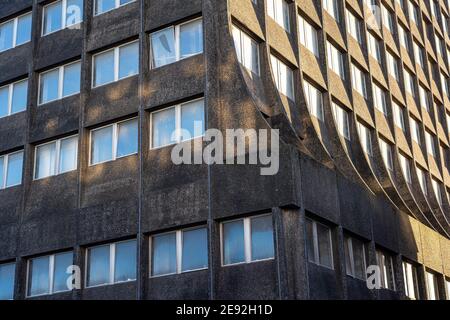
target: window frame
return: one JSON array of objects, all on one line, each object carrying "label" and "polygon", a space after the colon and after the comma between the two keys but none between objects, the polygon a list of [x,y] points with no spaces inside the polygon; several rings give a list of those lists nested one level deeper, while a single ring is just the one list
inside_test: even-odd
[{"label": "window frame", "polygon": [[114,0],[115,2],[115,7],[106,11],[99,13],[96,12],[96,8],[97,6],[98,0],[94,0],[93,3],[93,16],[96,17],[101,15],[107,13],[125,6],[132,3],[136,2],[138,0],[132,0],[126,3],[122,4],[120,4],[120,0]]},{"label": "window frame", "polygon": [[[3,190],[13,187],[19,186],[22,185],[23,181],[23,163],[25,154],[24,153],[24,149],[21,150],[1,155],[0,156],[1,159],[3,156],[3,177],[4,181],[3,182],[1,186],[0,184],[0,191]],[[9,162],[9,158],[11,155],[20,154],[18,153],[22,153],[22,166],[21,179],[20,183],[8,186],[7,185],[8,172]]]},{"label": "window frame", "polygon": [[[13,115],[16,114],[27,111],[28,107],[28,92],[29,80],[30,79],[26,78],[25,79],[19,80],[5,85],[0,87],[0,89],[3,89],[8,87],[8,112],[5,116],[0,116],[0,119],[8,117]],[[17,83],[18,84],[23,82],[27,82],[27,93],[25,109],[17,112],[12,113],[12,107],[13,99],[14,87]]]},{"label": "window frame", "polygon": [[[241,65],[252,74],[254,74],[258,76],[260,76],[261,71],[260,60],[260,42],[259,42],[236,24],[232,24],[232,30],[236,28],[239,32],[239,36],[240,50],[241,56],[239,57],[238,55],[238,60]],[[250,67],[249,67],[244,63],[246,59],[245,58],[245,54],[247,51],[244,52],[244,38],[247,37],[252,43],[256,45],[257,51],[257,62],[258,68],[255,73]],[[233,35],[232,33],[233,37],[234,39],[234,33]],[[232,40],[236,41],[235,39]],[[237,50],[236,53],[237,55]]]},{"label": "window frame", "polygon": [[[416,264],[406,260],[403,260],[402,263],[403,278],[405,290],[405,296],[409,298],[411,300],[419,300],[421,297],[419,287],[419,283],[417,266]],[[411,281],[413,285],[413,288],[409,287],[410,283],[409,282],[409,276],[413,276],[412,277]],[[409,293],[411,289],[415,290],[414,291],[414,296],[416,297],[412,297]],[[412,271],[410,275],[407,269],[409,265]]]},{"label": "window frame", "polygon": [[[296,71],[290,67],[288,64],[281,60],[276,54],[270,53],[270,61],[271,73],[273,81],[276,87],[278,92],[286,97],[294,103],[296,98],[295,77],[294,73]],[[293,96],[287,95],[290,94],[287,86],[285,92],[281,91],[281,70],[280,65],[284,65],[287,71],[286,74],[291,74],[291,86],[292,90],[291,95]],[[273,62],[274,58],[276,61],[276,70],[274,70]],[[274,71],[278,71],[276,76]],[[288,81],[285,82],[288,83]]]},{"label": "window frame", "polygon": [[[13,42],[12,47],[4,50],[0,50],[0,53],[2,53],[13,49],[31,42],[32,36],[33,22],[32,11],[29,11],[29,12],[22,14],[10,19],[0,23],[0,27],[13,21],[13,35],[12,33]],[[28,15],[32,16],[31,17],[31,28],[30,39],[24,43],[18,44],[17,43],[18,27],[18,23],[19,19],[24,17]]]},{"label": "window frame", "polygon": [[[394,255],[384,250],[385,249],[376,248],[376,259],[377,265],[381,270],[380,274],[381,288],[392,291],[396,292],[398,290],[397,289],[394,264]],[[391,269],[390,276],[392,280],[392,288],[389,287],[389,282],[386,288],[386,285],[385,287],[387,281],[384,268],[385,266],[386,258],[389,258],[390,269]],[[379,256],[381,255],[383,259],[383,261],[379,261]],[[387,273],[390,270],[386,270]]]},{"label": "window frame", "polygon": [[[426,268],[425,273],[425,274],[426,296],[427,300],[440,300],[441,296],[439,290],[438,275],[433,271],[429,271],[431,270],[427,269]],[[433,276],[433,279],[434,299],[431,299],[430,294],[431,294],[430,289],[431,284],[429,282],[429,277]]]},{"label": "window frame", "polygon": [[[349,111],[346,109],[342,107],[337,103],[333,101],[331,103],[333,116],[334,120],[335,121],[337,130],[340,136],[341,136],[345,139],[350,142],[351,140],[350,128]],[[340,115],[344,117],[339,117]],[[343,120],[343,122],[340,121]]]},{"label": "window frame", "polygon": [[[44,5],[42,9],[41,31],[41,37],[44,37],[55,33],[73,26],[79,25],[84,22],[84,0],[83,1],[83,15],[80,17],[81,19],[78,23],[67,25],[67,0],[56,0]],[[44,33],[45,31],[44,24],[45,26],[45,16],[47,7],[51,6],[61,1],[61,28],[50,32],[48,33]]]},{"label": "window frame", "polygon": [[[299,43],[311,52],[318,58],[320,57],[319,46],[319,33],[316,27],[312,24],[302,15],[298,12],[297,17],[298,15]],[[308,33],[306,32],[308,28],[312,30],[310,37],[307,37]],[[307,25],[307,28],[304,27]],[[312,40],[312,43],[309,41]],[[312,48],[309,46],[312,45]]]},{"label": "window frame", "polygon": [[[349,255],[351,270],[350,269],[350,274],[346,267],[346,275],[359,280],[366,281],[367,277],[367,256],[366,258],[367,252],[366,244],[365,242],[350,235],[344,235],[344,244],[347,248]],[[353,240],[357,240],[357,241],[361,242],[363,250],[363,262],[362,260],[364,267],[364,275],[365,275],[363,279],[359,277],[356,275],[354,251],[353,248]]]},{"label": "window frame", "polygon": [[[333,249],[333,241],[332,228],[324,223],[319,222],[312,218],[306,217],[305,221],[309,220],[312,224],[313,239],[308,240],[313,242],[314,254],[313,261],[308,255],[308,262],[312,263],[321,267],[326,268],[330,270],[335,270],[335,264],[334,266],[335,261]],[[328,232],[328,236],[330,248],[331,267],[320,263],[319,242],[317,231],[317,226],[318,224],[326,228]],[[306,229],[306,222],[305,227]]]},{"label": "window frame", "polygon": [[4,300],[6,301],[10,301],[14,300],[15,290],[15,280],[17,276],[17,263],[14,261],[10,261],[8,262],[4,262],[0,263],[0,270],[2,266],[3,267],[13,265],[14,267],[14,272],[12,281],[13,285],[12,298],[10,299]]}]

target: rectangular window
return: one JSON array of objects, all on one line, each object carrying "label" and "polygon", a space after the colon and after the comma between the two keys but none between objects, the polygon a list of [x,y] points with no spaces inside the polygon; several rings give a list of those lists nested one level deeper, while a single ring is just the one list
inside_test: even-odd
[{"label": "rectangular window", "polygon": [[134,2],[136,0],[95,0],[94,9],[94,15],[98,15],[112,10],[120,7],[127,4]]},{"label": "rectangular window", "polygon": [[393,101],[392,104],[393,109],[394,121],[395,125],[400,128],[404,133],[406,129],[404,117],[404,112],[403,107],[402,107],[397,103]]},{"label": "rectangular window", "polygon": [[232,27],[233,33],[234,42],[238,60],[246,69],[259,76],[259,46],[257,42],[240,29],[233,25]]},{"label": "rectangular window", "polygon": [[83,21],[83,0],[60,0],[51,3],[45,6],[43,10],[43,20],[42,35],[44,36],[80,23]]},{"label": "rectangular window", "polygon": [[409,51],[408,33],[403,26],[399,25],[398,27],[399,37],[399,41],[401,46],[404,47],[409,53]]},{"label": "rectangular window", "polygon": [[412,22],[418,26],[420,17],[419,16],[418,8],[416,6],[411,0],[409,0],[408,3],[409,18],[410,18]]},{"label": "rectangular window", "polygon": [[22,183],[23,151],[20,151],[0,156],[0,189],[3,189],[19,185]]},{"label": "rectangular window", "polygon": [[159,111],[152,112],[150,121],[151,125],[151,148],[158,148],[203,136],[205,131],[204,99],[199,99],[167,108]]},{"label": "rectangular window", "polygon": [[349,121],[348,116],[348,112],[333,102],[332,105],[332,109],[334,118],[339,134],[349,141],[351,140],[350,135]]},{"label": "rectangular window", "polygon": [[381,15],[383,26],[393,34],[394,30],[394,21],[392,12],[386,8],[386,6],[382,4],[381,7]]},{"label": "rectangular window", "polygon": [[361,24],[361,20],[358,18],[352,13],[347,9],[346,10],[346,18],[348,30],[349,34],[359,43],[361,44],[362,43]]},{"label": "rectangular window", "polygon": [[315,221],[307,218],[306,221],[306,231],[308,251],[308,257],[309,261],[318,265],[326,267],[334,270],[333,256],[332,250],[332,237],[331,230],[329,227]]},{"label": "rectangular window", "polygon": [[420,131],[419,122],[412,118],[410,118],[411,136],[413,140],[414,141],[418,144],[421,145]]},{"label": "rectangular window", "polygon": [[387,115],[386,95],[386,92],[380,87],[374,83],[373,86],[374,106],[377,109],[384,114]]},{"label": "rectangular window", "polygon": [[418,176],[419,184],[423,193],[426,195],[428,195],[427,185],[425,171],[420,168],[417,167],[416,170],[416,172]]},{"label": "rectangular window", "polygon": [[392,148],[391,144],[382,139],[379,139],[380,145],[381,154],[385,164],[388,170],[393,171],[393,163]]},{"label": "rectangular window", "polygon": [[93,74],[92,87],[94,88],[124,79],[139,74],[139,41],[135,41],[97,54],[93,55]]},{"label": "rectangular window", "polygon": [[426,89],[421,85],[419,85],[419,92],[420,106],[429,112],[430,112],[430,107],[428,97],[428,93]]},{"label": "rectangular window", "polygon": [[422,47],[418,45],[418,43],[414,41],[413,43],[415,62],[423,69],[424,69],[425,63],[424,51]]},{"label": "rectangular window", "polygon": [[114,160],[134,154],[138,153],[138,118],[124,121],[105,126],[100,128],[91,130],[90,135],[90,165],[94,165]]},{"label": "rectangular window", "polygon": [[329,68],[332,70],[344,80],[345,78],[344,64],[343,55],[338,49],[329,42],[327,42],[327,53]]},{"label": "rectangular window", "polygon": [[30,42],[31,38],[32,16],[31,12],[30,12],[0,24],[0,52],[2,52],[20,45]]},{"label": "rectangular window", "polygon": [[205,226],[200,228],[193,228],[156,235],[151,237],[151,276],[160,276],[187,272],[206,269],[208,268],[208,251],[207,230]]},{"label": "rectangular window", "polygon": [[304,83],[304,88],[306,99],[308,109],[311,115],[322,121],[324,121],[323,107],[323,99],[322,92],[319,90],[309,82],[305,80]]},{"label": "rectangular window", "polygon": [[404,282],[405,288],[405,293],[408,298],[415,300],[419,299],[418,280],[417,271],[417,267],[408,262],[404,261],[403,261],[402,265],[403,269]]},{"label": "rectangular window", "polygon": [[442,91],[444,95],[448,97],[449,96],[448,87],[447,79],[445,75],[441,72],[440,74],[441,84]]},{"label": "rectangular window", "polygon": [[381,61],[381,52],[380,41],[374,36],[370,33],[368,33],[368,47],[369,53],[374,59],[380,63]]},{"label": "rectangular window", "polygon": [[28,79],[10,84],[6,86],[0,87],[0,118],[8,116],[26,110],[27,106],[28,84]]},{"label": "rectangular window", "polygon": [[303,17],[299,15],[299,27],[300,43],[306,47],[309,50],[317,57],[319,57],[318,33],[317,29],[307,22]]},{"label": "rectangular window", "polygon": [[252,262],[270,259],[274,259],[274,250],[273,227],[271,214],[245,218],[221,223],[222,265],[229,265]]},{"label": "rectangular window", "polygon": [[171,26],[162,30],[155,32],[150,35],[151,49],[151,54],[152,58],[151,63],[152,68],[156,68],[179,61],[186,58],[199,54],[203,52],[203,25],[202,18],[197,19],[182,24]]},{"label": "rectangular window", "polygon": [[68,273],[67,272],[68,267],[73,265],[73,251],[39,257],[28,260],[28,264],[27,295],[28,297],[52,294],[60,292],[69,291],[73,288],[68,288],[67,281],[72,272]]},{"label": "rectangular window", "polygon": [[364,97],[367,97],[366,82],[366,76],[364,72],[359,68],[352,63],[351,68],[352,80],[353,84],[353,88]]},{"label": "rectangular window", "polygon": [[340,18],[338,6],[338,1],[336,0],[323,0],[323,6],[326,11],[337,21],[339,22]]},{"label": "rectangular window", "polygon": [[15,270],[15,263],[7,263],[5,264],[1,264],[0,267],[0,300],[12,300],[14,296],[14,292]]},{"label": "rectangular window", "polygon": [[39,105],[51,102],[57,100],[80,93],[81,71],[81,63],[80,61],[69,64],[44,72],[39,75]]},{"label": "rectangular window", "polygon": [[42,145],[36,146],[35,151],[34,179],[40,179],[72,171],[77,169],[78,143],[78,135],[70,137],[56,140]]},{"label": "rectangular window", "polygon": [[393,256],[381,250],[377,249],[376,252],[377,265],[378,265],[380,269],[381,283],[382,288],[396,291],[395,281],[394,268],[393,260]]},{"label": "rectangular window", "polygon": [[344,245],[345,257],[346,267],[346,271],[347,275],[348,275],[361,280],[366,280],[366,251],[365,244],[361,241],[353,237],[345,236]]},{"label": "rectangular window", "polygon": [[275,83],[280,93],[284,94],[286,96],[293,101],[295,100],[294,95],[294,81],[293,70],[277,58],[271,54],[271,64]]},{"label": "rectangular window", "polygon": [[399,153],[399,158],[400,164],[402,171],[403,175],[405,179],[408,184],[412,184],[411,172],[411,168],[410,159],[403,155],[404,154]]},{"label": "rectangular window", "polygon": [[427,153],[433,157],[436,158],[436,154],[435,139],[433,135],[427,131],[425,131],[425,138]]},{"label": "rectangular window", "polygon": [[439,291],[438,287],[437,276],[433,273],[427,271],[425,272],[426,276],[427,296],[428,301],[429,300],[439,300]]},{"label": "rectangular window", "polygon": [[405,70],[404,73],[405,88],[406,92],[410,94],[414,97],[416,97],[415,96],[414,77],[413,76],[409,71]]},{"label": "rectangular window", "polygon": [[358,121],[357,126],[359,136],[363,150],[368,156],[372,156],[372,151],[371,134],[370,129],[366,127],[366,126],[359,122]]},{"label": "rectangular window", "polygon": [[86,281],[86,286],[91,287],[126,282],[132,281],[136,280],[136,240],[128,240],[126,241],[92,247],[88,248],[86,254],[87,263],[86,261],[87,270]]},{"label": "rectangular window", "polygon": [[267,7],[268,15],[274,20],[282,27],[288,32],[290,32],[290,23],[289,4],[284,0],[268,0],[267,3]]},{"label": "rectangular window", "polygon": [[399,67],[397,58],[394,57],[390,52],[386,52],[387,62],[387,66],[389,75],[391,75],[395,80],[399,81]]},{"label": "rectangular window", "polygon": [[441,184],[437,180],[433,178],[432,181],[432,187],[437,201],[440,206],[442,207],[443,203],[442,195],[441,190]]}]

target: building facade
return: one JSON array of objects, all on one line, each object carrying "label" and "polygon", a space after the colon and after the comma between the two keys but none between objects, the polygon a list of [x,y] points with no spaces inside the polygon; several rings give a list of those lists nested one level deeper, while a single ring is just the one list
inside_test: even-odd
[{"label": "building facade", "polygon": [[[450,299],[450,114],[449,81],[450,73],[449,2],[445,0],[110,0],[3,0],[0,7],[0,299]],[[176,143],[206,145],[205,129],[277,129],[279,133],[279,171],[274,175],[261,175],[262,164],[175,164],[170,155]],[[379,276],[379,288],[368,288],[366,278],[371,266]],[[70,291],[66,281],[73,272],[75,287]]]}]

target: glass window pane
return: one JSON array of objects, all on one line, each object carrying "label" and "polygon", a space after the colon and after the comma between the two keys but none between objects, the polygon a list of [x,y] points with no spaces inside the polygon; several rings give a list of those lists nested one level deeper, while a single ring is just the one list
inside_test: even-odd
[{"label": "glass window pane", "polygon": [[13,37],[14,21],[11,21],[0,25],[0,51],[3,51],[12,48],[13,44]]},{"label": "glass window pane", "polygon": [[78,62],[77,63],[71,64],[64,67],[63,91],[63,97],[64,97],[75,94],[80,92],[81,72],[81,64],[82,63]]},{"label": "glass window pane", "polygon": [[23,152],[19,152],[8,156],[8,162],[7,174],[6,183],[6,187],[14,186],[17,185],[21,184],[22,180],[22,176],[23,156]]},{"label": "glass window pane", "polygon": [[315,255],[315,251],[313,227],[313,223],[311,220],[307,219],[306,222],[306,238],[308,253],[308,260],[311,262],[315,263],[316,261]]},{"label": "glass window pane", "polygon": [[114,72],[114,50],[113,50],[94,56],[94,86],[98,86],[104,84],[106,84],[115,81]]},{"label": "glass window pane", "polygon": [[95,11],[97,15],[98,14],[111,10],[115,8],[115,0],[96,0],[95,3],[96,3],[95,7]]},{"label": "glass window pane", "polygon": [[70,289],[67,284],[67,281],[71,274],[69,274],[66,272],[69,266],[73,265],[73,252],[71,251],[55,255],[54,262],[54,271],[53,288],[53,292],[58,292],[71,290]]},{"label": "glass window pane", "polygon": [[49,293],[49,256],[41,257],[30,260],[29,288],[28,295],[31,296],[40,295]]},{"label": "glass window pane", "polygon": [[176,127],[175,120],[175,107],[158,112],[152,113],[152,132],[153,137],[152,148],[168,145],[176,142],[175,137],[175,131]]},{"label": "glass window pane", "polygon": [[331,249],[332,251],[330,240],[330,232],[329,228],[318,223],[317,224],[317,233],[319,248],[319,263],[324,266],[326,266],[332,268],[332,256]]},{"label": "glass window pane", "polygon": [[165,235],[156,236],[152,238],[152,275],[155,276],[176,273],[177,269],[176,262],[176,233],[163,234]]},{"label": "glass window pane", "polygon": [[88,278],[88,286],[94,286],[98,285],[107,284],[110,282],[110,247],[108,244],[103,246],[97,247],[89,249],[89,255]]},{"label": "glass window pane", "polygon": [[16,113],[25,110],[27,106],[27,102],[28,82],[27,80],[14,84],[13,88],[13,92],[11,109],[11,113]]},{"label": "glass window pane", "polygon": [[59,1],[55,3],[48,6],[44,8],[44,19],[43,34],[45,35],[50,33],[61,29],[62,27],[62,1]]},{"label": "glass window pane", "polygon": [[364,250],[364,243],[356,239],[352,239],[353,255],[354,258],[355,276],[356,277],[360,279],[365,279],[366,275],[365,265]]},{"label": "glass window pane", "polygon": [[0,157],[0,188],[1,190],[4,186],[4,163],[5,159],[4,157]]},{"label": "glass window pane", "polygon": [[114,282],[118,282],[131,281],[136,279],[136,239],[131,241],[123,242],[116,244],[115,255],[115,269]]},{"label": "glass window pane", "polygon": [[112,160],[113,156],[112,152],[113,126],[109,126],[98,130],[92,131],[91,162],[93,164],[104,162],[110,160]]},{"label": "glass window pane", "polygon": [[158,67],[175,62],[176,60],[175,43],[174,28],[170,27],[163,30],[156,32],[151,35],[152,59],[153,67],[157,68]]},{"label": "glass window pane", "polygon": [[182,271],[195,270],[205,268],[207,268],[208,264],[208,255],[207,232],[207,228],[201,228],[199,229],[191,230],[183,232],[182,262]]},{"label": "glass window pane", "polygon": [[181,108],[181,129],[186,130],[185,135],[182,131],[182,140],[196,137],[204,135],[204,100],[200,100],[194,102],[183,104]]},{"label": "glass window pane", "polygon": [[242,59],[242,55],[241,36],[241,32],[238,28],[233,25],[232,27],[232,31],[235,48],[238,60],[241,64],[243,62]]},{"label": "glass window pane", "polygon": [[40,102],[41,104],[52,101],[58,99],[59,73],[59,69],[57,69],[52,71],[41,74],[40,81]]},{"label": "glass window pane", "polygon": [[18,19],[17,32],[16,41],[16,45],[20,45],[30,41],[31,39],[31,27],[32,17],[31,13],[26,15],[19,18]]},{"label": "glass window pane", "polygon": [[54,142],[52,143],[37,147],[36,152],[36,159],[35,178],[38,179],[48,177],[56,174],[56,143]]},{"label": "glass window pane", "polygon": [[119,48],[119,79],[135,75],[139,73],[139,44],[140,43],[136,42]]},{"label": "glass window pane", "polygon": [[244,224],[242,219],[237,221],[229,222],[223,224],[223,261],[225,265],[230,264],[245,262],[245,255],[244,232]]},{"label": "glass window pane", "polygon": [[251,218],[251,243],[252,261],[264,259],[273,258],[274,256],[273,229],[272,220],[272,216],[265,216],[261,217]]},{"label": "glass window pane", "polygon": [[117,157],[121,157],[132,154],[137,153],[138,149],[138,120],[134,118],[134,120],[123,122],[118,125],[118,138],[117,153]]},{"label": "glass window pane", "polygon": [[350,248],[351,243],[351,239],[350,239],[346,237],[344,241],[344,251],[345,257],[346,271],[347,275],[352,275],[353,277],[353,273],[351,259],[351,246]]},{"label": "glass window pane", "polygon": [[78,169],[77,168],[77,158],[78,140],[78,136],[73,137],[61,140],[60,145],[59,173],[62,173]]},{"label": "glass window pane", "polygon": [[15,264],[11,262],[11,264],[0,265],[0,300],[13,300],[14,290],[15,268]]},{"label": "glass window pane", "polygon": [[180,55],[181,59],[186,58],[199,53],[203,52],[203,41],[202,20],[197,20],[180,26]]},{"label": "glass window pane", "polygon": [[7,85],[6,87],[0,88],[0,117],[3,117],[8,115],[9,113],[9,88]]},{"label": "glass window pane", "polygon": [[83,0],[67,0],[66,21],[66,27],[80,23],[83,19]]}]

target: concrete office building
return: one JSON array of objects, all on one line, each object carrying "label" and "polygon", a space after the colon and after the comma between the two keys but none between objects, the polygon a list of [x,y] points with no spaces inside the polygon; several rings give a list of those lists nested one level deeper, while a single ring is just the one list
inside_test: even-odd
[{"label": "concrete office building", "polygon": [[[448,299],[450,295],[450,117],[449,80],[450,74],[449,1],[443,0],[109,0],[2,0],[0,12],[0,299]],[[279,172],[274,175],[260,175],[262,165],[174,164],[170,157],[174,145],[185,137],[171,134],[176,128],[193,132],[194,121],[201,121],[206,129],[280,129]],[[365,280],[367,267],[380,266],[381,289],[369,289]],[[68,291],[66,269],[73,264],[77,288]],[[202,142],[200,136],[183,144]]]}]

